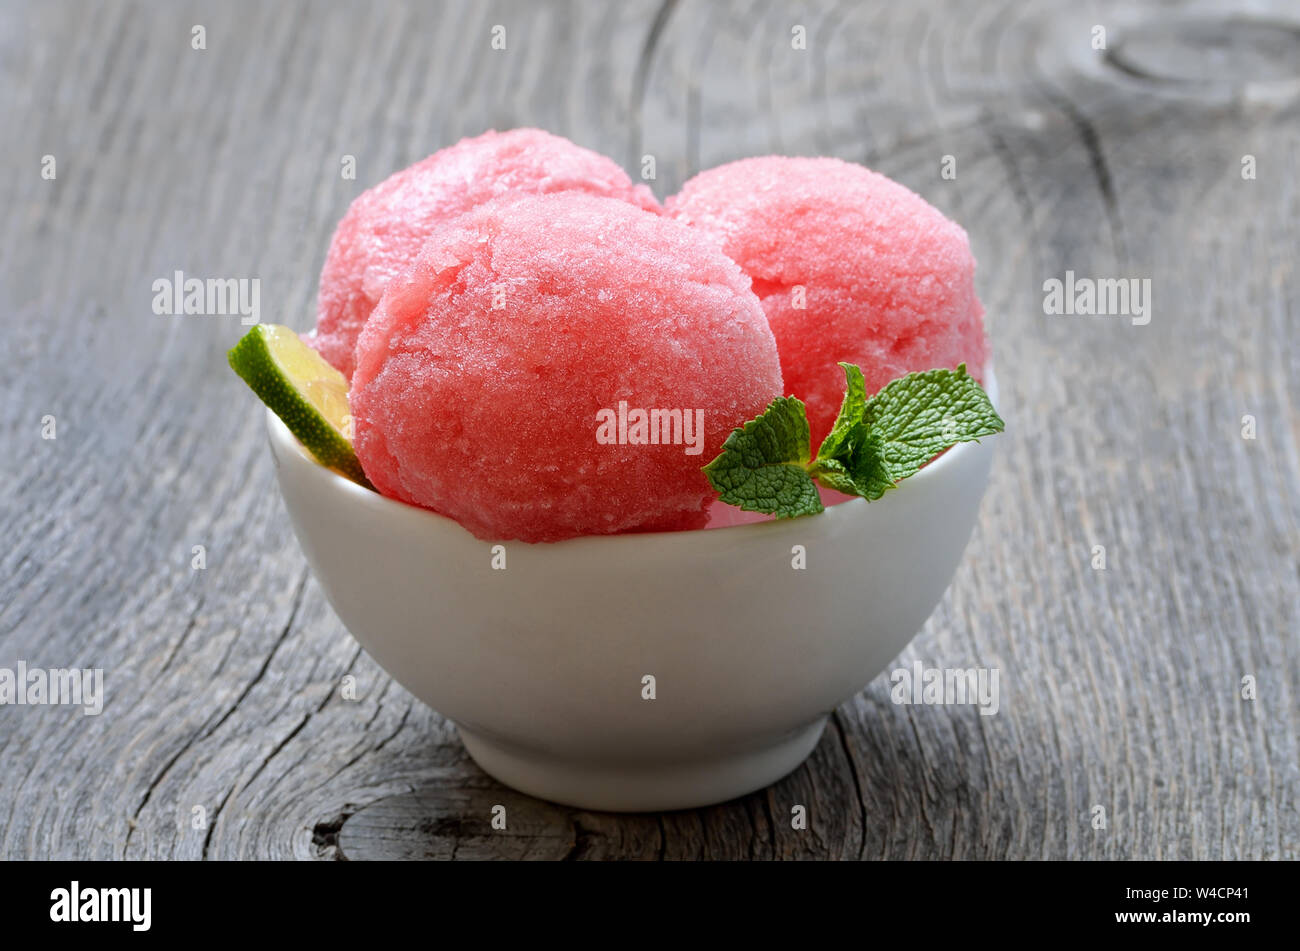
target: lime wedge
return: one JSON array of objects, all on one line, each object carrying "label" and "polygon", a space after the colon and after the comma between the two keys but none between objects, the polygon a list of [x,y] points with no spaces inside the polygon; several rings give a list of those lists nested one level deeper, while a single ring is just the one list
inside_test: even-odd
[{"label": "lime wedge", "polygon": [[363,485],[369,485],[351,444],[351,420],[347,379],[287,327],[273,324],[255,325],[229,352],[228,360],[234,370],[321,464]]}]

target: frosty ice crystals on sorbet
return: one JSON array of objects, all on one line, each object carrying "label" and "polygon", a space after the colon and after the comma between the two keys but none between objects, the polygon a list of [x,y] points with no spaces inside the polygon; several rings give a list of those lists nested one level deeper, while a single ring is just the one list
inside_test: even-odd
[{"label": "frosty ice crystals on sorbet", "polygon": [[335,230],[319,280],[317,330],[307,341],[348,378],[353,373],[355,339],[391,279],[413,260],[434,227],[486,201],[509,194],[550,193],[572,190],[622,199],[642,208],[659,211],[657,201],[644,185],[634,186],[624,171],[610,159],[541,130],[526,128],[468,138],[396,173],[356,198]]},{"label": "frosty ice crystals on sorbet", "polygon": [[[414,264],[391,282],[360,335],[350,397],[357,455],[379,492],[448,515],[482,538],[553,541],[581,535],[703,527],[713,492],[701,470],[734,428],[760,413],[783,389],[775,341],[748,280],[706,235],[623,201],[572,191],[491,202],[435,229]],[[678,410],[704,420],[702,452],[688,455],[684,445],[597,441],[598,418],[623,402],[634,408]]]},{"label": "frosty ice crystals on sorbet", "polygon": [[974,280],[975,263],[965,231],[904,186],[863,167],[832,158],[795,158],[771,156],[738,161],[701,172],[665,203],[671,216],[713,237],[752,280],[778,344],[785,388],[806,402],[814,446],[829,431],[840,405],[845,377],[837,362],[846,361],[862,367],[868,394],[906,373],[967,363],[971,375],[980,380],[988,352]]}]

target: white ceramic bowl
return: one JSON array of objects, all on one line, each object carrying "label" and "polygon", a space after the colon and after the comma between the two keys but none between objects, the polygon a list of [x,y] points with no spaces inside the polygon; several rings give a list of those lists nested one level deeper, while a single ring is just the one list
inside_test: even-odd
[{"label": "white ceramic bowl", "polygon": [[[880,673],[922,626],[945,591],[969,538],[988,479],[995,438],[957,446],[877,501],[847,500],[817,516],[684,532],[585,537],[551,544],[504,542],[505,570],[493,568],[494,549],[448,518],[380,496],[316,464],[278,419],[268,412],[269,435],[280,487],[302,548],[333,608],[364,649],[405,688],[456,723],[467,750],[485,771],[518,791],[597,811],[652,811],[695,807],[730,799],[768,785],[797,767],[817,743],[829,713]],[[806,551],[806,569],[794,569],[794,545]],[[654,677],[654,699],[644,699],[646,676]],[[986,386],[996,402],[996,386],[989,371]]]}]

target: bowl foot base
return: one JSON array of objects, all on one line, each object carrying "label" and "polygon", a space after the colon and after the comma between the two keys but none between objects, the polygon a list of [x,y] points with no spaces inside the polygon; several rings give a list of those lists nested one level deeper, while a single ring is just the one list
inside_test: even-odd
[{"label": "bowl foot base", "polygon": [[495,779],[521,792],[557,803],[595,811],[626,812],[651,812],[695,808],[730,800],[770,785],[795,769],[815,749],[826,722],[825,716],[761,746],[707,759],[654,761],[632,765],[595,760],[566,759],[473,731],[462,726],[457,727],[465,747],[478,766]]}]

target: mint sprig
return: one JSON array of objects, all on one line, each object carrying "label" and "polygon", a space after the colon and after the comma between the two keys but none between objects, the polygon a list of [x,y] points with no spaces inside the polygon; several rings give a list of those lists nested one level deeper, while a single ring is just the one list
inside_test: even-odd
[{"label": "mint sprig", "polygon": [[847,378],[846,392],[835,424],[812,459],[805,405],[793,396],[774,399],[763,414],[731,433],[718,456],[702,470],[723,501],[741,508],[787,518],[819,513],[823,510],[814,480],[836,491],[873,500],[919,470],[932,458],[953,445],[1003,431],[1004,425],[980,384],[968,375],[964,363],[955,370],[935,369],[896,378],[868,400],[862,370],[853,364],[841,363]]},{"label": "mint sprig", "polygon": [[747,511],[774,513],[787,517],[820,513],[823,509],[816,487],[808,470],[810,462],[810,432],[804,404],[795,397],[779,397],[771,402],[765,412],[732,432],[724,443],[721,454],[702,469],[723,501]]}]

